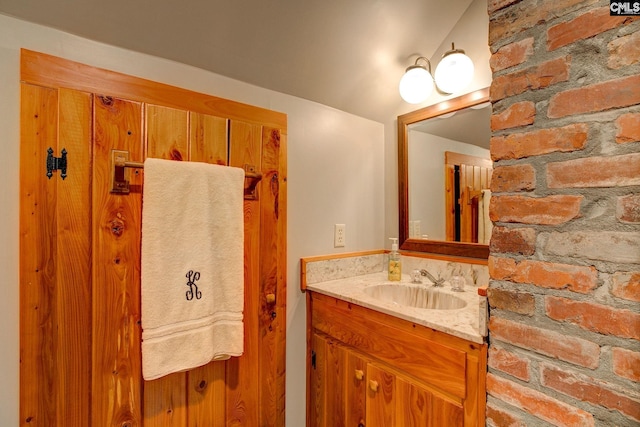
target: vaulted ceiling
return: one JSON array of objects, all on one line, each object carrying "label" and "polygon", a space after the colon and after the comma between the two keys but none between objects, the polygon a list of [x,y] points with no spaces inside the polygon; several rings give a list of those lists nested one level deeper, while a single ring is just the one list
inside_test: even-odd
[{"label": "vaulted ceiling", "polygon": [[363,117],[382,122],[388,121],[407,107],[399,97],[397,88],[398,82],[406,67],[412,64],[418,54],[431,57],[470,4],[470,0],[178,0],[0,0],[0,13],[65,31],[89,39],[180,62],[261,87],[303,98]]}]

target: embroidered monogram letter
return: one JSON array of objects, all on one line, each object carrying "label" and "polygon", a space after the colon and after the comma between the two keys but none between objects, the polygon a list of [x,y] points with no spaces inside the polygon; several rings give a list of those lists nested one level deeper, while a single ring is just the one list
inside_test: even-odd
[{"label": "embroidered monogram letter", "polygon": [[198,290],[198,288],[195,282],[200,279],[200,273],[191,270],[185,275],[188,280],[186,284],[190,289],[186,292],[186,298],[189,302],[191,300],[195,297],[197,299],[201,299],[202,295],[202,292]]}]

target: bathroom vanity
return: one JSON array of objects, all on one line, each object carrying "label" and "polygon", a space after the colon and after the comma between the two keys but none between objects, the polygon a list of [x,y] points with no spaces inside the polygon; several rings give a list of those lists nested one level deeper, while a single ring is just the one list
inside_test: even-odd
[{"label": "bathroom vanity", "polygon": [[[303,261],[303,280],[307,296],[308,322],[308,365],[307,426],[339,426],[484,426],[485,412],[485,387],[487,348],[482,317],[486,320],[486,299],[478,294],[477,287],[472,286],[459,293],[452,292],[447,285],[433,290],[430,282],[411,284],[409,275],[404,274],[402,282],[388,282],[384,271],[339,278],[327,276],[330,280],[307,283],[306,266]],[[344,267],[327,267],[345,276]],[[422,308],[430,299],[432,308]]]}]

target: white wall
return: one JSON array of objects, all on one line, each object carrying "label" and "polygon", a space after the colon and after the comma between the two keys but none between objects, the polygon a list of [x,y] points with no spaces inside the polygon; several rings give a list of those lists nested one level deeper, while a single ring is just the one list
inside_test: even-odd
[{"label": "white wall", "polygon": [[[0,426],[18,425],[19,394],[19,223],[19,48],[24,48],[47,53],[83,63],[283,112],[288,115],[288,158],[287,379],[286,422],[291,426],[305,425],[305,300],[299,289],[299,258],[306,256],[382,248],[384,241],[384,167],[384,128],[382,124],[356,117],[316,103],[259,88],[181,64],[97,43],[44,27],[0,15],[0,171],[0,296]],[[333,226],[336,222],[346,224],[346,248],[333,249]]]},{"label": "white wall", "polygon": [[445,170],[444,166],[445,152],[448,151],[490,159],[489,150],[474,145],[421,132],[409,130],[409,136],[408,153],[410,161],[409,174],[409,221],[421,221],[421,235],[428,235],[428,239],[441,240],[446,240],[446,219],[444,206],[445,202]]}]

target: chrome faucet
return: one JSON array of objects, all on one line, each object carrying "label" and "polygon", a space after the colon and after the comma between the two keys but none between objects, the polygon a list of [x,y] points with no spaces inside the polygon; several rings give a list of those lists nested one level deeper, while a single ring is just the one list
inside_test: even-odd
[{"label": "chrome faucet", "polygon": [[433,275],[432,275],[425,269],[421,269],[420,272],[421,275],[426,277],[433,282],[433,286],[436,287],[441,287],[444,285],[445,279],[441,278],[436,279]]}]

